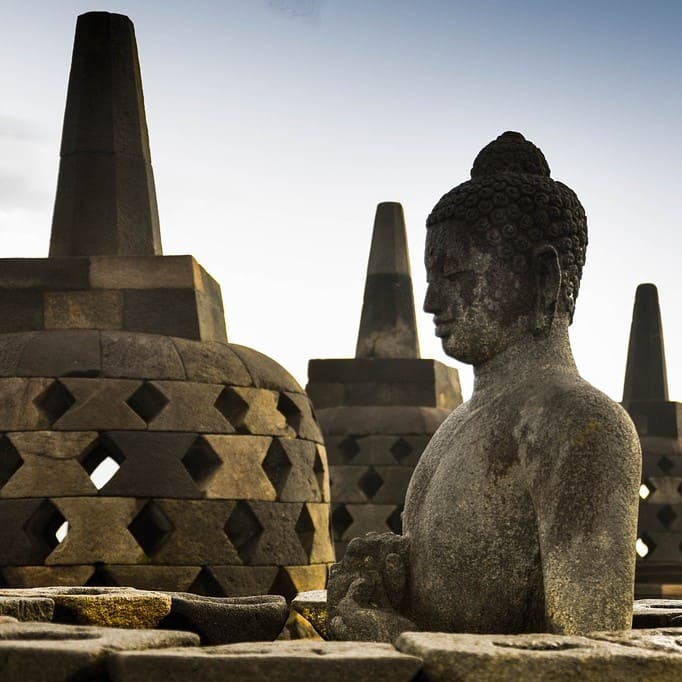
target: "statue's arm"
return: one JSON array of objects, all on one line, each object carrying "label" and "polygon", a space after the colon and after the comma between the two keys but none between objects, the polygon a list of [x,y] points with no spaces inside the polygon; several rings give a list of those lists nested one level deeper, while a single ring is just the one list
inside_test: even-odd
[{"label": "statue's arm", "polygon": [[528,465],[531,470],[531,492],[538,522],[538,533],[544,584],[546,626],[550,632],[575,633],[609,629],[623,629],[631,626],[638,502],[638,490],[640,483],[641,455],[638,437],[630,419],[622,408],[592,388],[587,394],[565,402],[553,415],[546,433],[530,448]]}]

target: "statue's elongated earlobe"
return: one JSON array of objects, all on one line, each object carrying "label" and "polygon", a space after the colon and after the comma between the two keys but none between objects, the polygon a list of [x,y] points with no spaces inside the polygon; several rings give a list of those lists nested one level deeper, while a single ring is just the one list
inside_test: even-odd
[{"label": "statue's elongated earlobe", "polygon": [[532,256],[532,267],[534,272],[536,285],[536,295],[533,324],[533,334],[537,336],[548,336],[556,313],[560,293],[562,276],[560,263],[556,249],[552,245],[546,244],[535,249]]}]

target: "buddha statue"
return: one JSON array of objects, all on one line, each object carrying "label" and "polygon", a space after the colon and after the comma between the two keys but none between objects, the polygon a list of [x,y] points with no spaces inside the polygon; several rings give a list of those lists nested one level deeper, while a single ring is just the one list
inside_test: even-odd
[{"label": "buddha statue", "polygon": [[469,180],[443,196],[428,218],[425,257],[428,285],[423,309],[434,316],[435,331],[448,355],[473,366],[475,380],[471,399],[455,409],[437,430],[416,466],[406,495],[402,534],[369,534],[350,543],[343,561],[331,569],[328,591],[329,626],[334,638],[390,641],[405,630],[487,633],[553,632],[566,634],[629,628],[631,623],[641,454],[637,434],[625,410],[580,377],[573,359],[567,332],[574,313],[587,242],[586,215],[574,191],[552,178],[542,151],[518,133],[506,132],[478,153]]}]

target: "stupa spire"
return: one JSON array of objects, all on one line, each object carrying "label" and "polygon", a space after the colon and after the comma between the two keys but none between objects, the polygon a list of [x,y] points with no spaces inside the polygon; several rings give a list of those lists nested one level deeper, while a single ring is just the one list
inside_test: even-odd
[{"label": "stupa spire", "polygon": [[629,343],[623,398],[623,402],[638,401],[668,401],[668,389],[663,334],[657,288],[653,284],[645,283],[638,286],[636,292]]},{"label": "stupa spire", "polygon": [[53,257],[104,255],[158,255],[162,254],[156,197],[150,153],[139,64],[133,24],[126,16],[101,12],[89,12],[78,17],[74,44],[63,128],[60,165],[49,254]]},{"label": "stupa spire", "polygon": [[361,319],[356,351],[356,358],[378,357],[387,358],[420,358],[413,294],[409,262],[405,223],[402,205],[396,202],[383,202],[377,205],[370,254],[369,258]]}]

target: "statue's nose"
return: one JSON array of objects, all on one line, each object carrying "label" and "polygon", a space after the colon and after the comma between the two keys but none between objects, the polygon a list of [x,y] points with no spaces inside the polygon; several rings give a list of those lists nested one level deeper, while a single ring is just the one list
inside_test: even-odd
[{"label": "statue's nose", "polygon": [[431,314],[435,314],[438,312],[439,308],[437,304],[437,298],[436,291],[434,286],[431,282],[427,287],[423,305],[424,312]]}]

